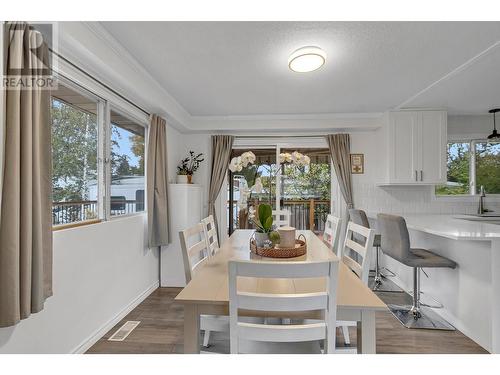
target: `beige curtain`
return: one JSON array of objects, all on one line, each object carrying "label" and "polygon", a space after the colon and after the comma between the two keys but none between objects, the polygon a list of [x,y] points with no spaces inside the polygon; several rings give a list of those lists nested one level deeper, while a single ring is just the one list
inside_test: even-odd
[{"label": "beige curtain", "polygon": [[149,246],[153,247],[165,245],[169,244],[168,201],[168,191],[167,156],[166,133],[166,121],[157,115],[153,114],[150,118],[149,136],[147,154],[147,180],[148,232]]},{"label": "beige curtain", "polygon": [[353,208],[352,184],[350,158],[350,138],[349,134],[335,134],[326,136],[332,161],[342,195],[346,203],[348,209]]},{"label": "beige curtain", "polygon": [[[28,89],[9,89],[4,91],[5,97],[5,127],[2,195],[0,217],[0,327],[10,326],[34,313],[42,310],[47,297],[52,296],[52,270],[51,157],[51,129],[49,113],[49,91],[35,87]],[[41,34],[33,30],[25,23],[8,23],[5,30],[6,35],[5,58],[6,67],[24,65],[23,74],[38,75],[36,70],[48,65],[48,49]],[[33,48],[42,45],[38,50]],[[21,78],[20,72],[17,78]]]},{"label": "beige curtain", "polygon": [[215,207],[215,202],[218,196],[227,173],[230,160],[232,147],[234,140],[234,136],[226,135],[214,135],[212,138],[212,165],[209,189],[208,215],[213,215],[218,234],[220,239],[220,236],[218,222]]}]

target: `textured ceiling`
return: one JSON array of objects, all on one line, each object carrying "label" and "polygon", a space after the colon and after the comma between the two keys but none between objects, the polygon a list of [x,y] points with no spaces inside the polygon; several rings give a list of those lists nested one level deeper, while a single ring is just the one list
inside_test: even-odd
[{"label": "textured ceiling", "polygon": [[[498,52],[487,54],[469,67],[443,80],[444,77],[500,40],[500,23],[450,22],[417,23],[413,22],[102,22],[106,30],[193,116],[350,113],[380,112],[397,107],[403,103],[407,106],[448,106],[457,112],[481,111],[492,102],[500,101],[500,81]],[[326,66],[314,72],[303,74],[292,73],[287,66],[287,58],[295,49],[308,45],[317,45],[324,49],[328,56]],[[410,101],[415,95],[435,83],[435,85]]]}]

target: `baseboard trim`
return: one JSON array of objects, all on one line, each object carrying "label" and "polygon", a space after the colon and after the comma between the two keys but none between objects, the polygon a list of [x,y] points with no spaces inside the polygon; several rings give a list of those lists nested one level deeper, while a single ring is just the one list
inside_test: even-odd
[{"label": "baseboard trim", "polygon": [[159,282],[157,281],[150,286],[139,295],[120,311],[111,319],[93,333],[79,345],[73,349],[70,353],[75,354],[83,354],[103,336],[107,332],[143,301],[155,290],[159,287]]}]

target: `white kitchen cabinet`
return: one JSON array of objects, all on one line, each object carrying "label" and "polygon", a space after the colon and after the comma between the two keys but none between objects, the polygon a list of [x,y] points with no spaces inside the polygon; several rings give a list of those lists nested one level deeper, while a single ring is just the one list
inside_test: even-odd
[{"label": "white kitchen cabinet", "polygon": [[183,230],[201,222],[202,217],[202,186],[193,184],[169,184],[169,196],[168,202],[171,243],[167,246],[162,246],[160,256],[160,285],[163,287],[183,287],[186,285],[183,261],[179,235],[179,231]]},{"label": "white kitchen cabinet", "polygon": [[446,183],[447,115],[445,111],[394,111],[386,114],[387,164],[387,171],[386,180],[380,185],[423,185]]}]

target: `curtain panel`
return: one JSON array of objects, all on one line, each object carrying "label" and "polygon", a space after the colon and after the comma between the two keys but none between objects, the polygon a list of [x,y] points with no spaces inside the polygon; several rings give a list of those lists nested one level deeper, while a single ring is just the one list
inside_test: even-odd
[{"label": "curtain panel", "polygon": [[[43,309],[46,298],[52,295],[52,180],[50,101],[49,91],[40,89],[36,85],[30,88],[10,88],[5,90],[5,106],[2,112],[5,116],[3,179],[0,221],[0,327],[10,326]],[[35,78],[41,76],[36,72],[49,66],[48,48],[41,34],[25,23],[6,23],[5,28],[6,42],[4,60],[6,67],[17,66],[30,67],[29,75]],[[20,73],[16,78],[22,78]]]},{"label": "curtain panel", "polygon": [[147,155],[147,204],[148,210],[147,214],[148,220],[148,239],[150,247],[154,247],[168,245],[170,239],[168,211],[168,184],[166,130],[166,121],[158,115],[153,114],[150,118],[150,122]]},{"label": "curtain panel", "polygon": [[220,238],[219,226],[215,208],[215,202],[219,194],[228,170],[231,154],[232,147],[234,140],[234,136],[226,135],[214,135],[212,138],[212,161],[209,191],[208,214],[213,215],[218,234],[218,238]]},{"label": "curtain panel", "polygon": [[346,203],[348,209],[353,208],[352,181],[351,175],[350,152],[350,138],[349,134],[334,134],[326,136],[333,165],[338,181],[341,193]]}]

